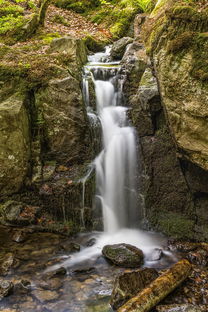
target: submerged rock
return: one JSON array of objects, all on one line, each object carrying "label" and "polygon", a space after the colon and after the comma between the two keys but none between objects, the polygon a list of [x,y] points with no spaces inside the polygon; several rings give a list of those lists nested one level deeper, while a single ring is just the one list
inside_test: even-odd
[{"label": "submerged rock", "polygon": [[80,247],[81,248],[79,244],[72,242],[71,242],[67,240],[67,241],[61,243],[60,248],[61,249],[69,253],[76,252],[80,251]]},{"label": "submerged rock", "polygon": [[13,290],[14,285],[13,284],[12,282],[6,280],[2,280],[1,278],[0,283],[0,300],[4,297],[5,297],[11,294]]},{"label": "submerged rock", "polygon": [[13,241],[17,243],[21,243],[25,241],[26,240],[26,236],[27,234],[23,231],[17,231],[13,234],[12,239]]},{"label": "submerged rock", "polygon": [[102,252],[104,256],[116,265],[123,267],[140,267],[143,263],[144,256],[142,250],[141,250],[134,246],[127,244],[117,244],[113,245],[107,245],[103,248]]},{"label": "submerged rock", "polygon": [[162,249],[156,248],[151,252],[150,256],[149,254],[146,260],[149,261],[157,261],[161,259],[162,257],[163,252]]},{"label": "submerged rock", "polygon": [[115,42],[114,43],[112,47],[111,53],[111,57],[115,60],[121,60],[125,52],[126,46],[134,41],[134,39],[130,37],[124,37]]},{"label": "submerged rock", "polygon": [[13,254],[12,253],[8,253],[4,255],[2,259],[0,259],[0,275],[4,275],[3,276],[7,275],[11,268],[14,267],[18,266],[19,265],[19,261],[16,259],[15,258]]},{"label": "submerged rock", "polygon": [[175,304],[171,305],[163,305],[156,307],[157,312],[199,312],[206,311],[207,307],[205,306],[198,306],[190,304]]},{"label": "submerged rock", "polygon": [[58,299],[59,295],[56,291],[44,290],[36,290],[31,293],[37,298],[35,299],[37,299],[42,303],[49,301],[52,301]]},{"label": "submerged rock", "polygon": [[111,297],[111,301],[110,303],[113,308],[113,309],[117,309],[121,306],[131,298],[133,297],[155,279],[158,277],[158,273],[155,269],[147,268],[143,268],[145,269],[140,269],[135,271],[129,272],[125,272],[116,277],[114,284],[114,286]]}]

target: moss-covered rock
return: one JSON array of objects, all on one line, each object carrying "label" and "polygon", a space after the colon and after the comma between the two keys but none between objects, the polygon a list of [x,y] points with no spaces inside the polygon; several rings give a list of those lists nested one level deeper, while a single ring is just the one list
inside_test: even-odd
[{"label": "moss-covered rock", "polygon": [[[165,5],[161,4],[151,17],[144,27],[145,40],[149,51],[154,60],[157,75],[160,86],[161,95],[173,137],[174,137],[182,155],[208,171],[208,136],[206,124],[207,116],[208,76],[207,54],[208,42],[208,38],[206,33],[208,29],[208,15],[207,10],[198,10],[198,3],[187,5],[186,1],[181,1],[180,6],[172,1],[165,1]],[[158,17],[160,22],[158,24]]]},{"label": "moss-covered rock", "polygon": [[4,101],[0,102],[0,144],[0,190],[1,195],[7,193],[13,193],[19,191],[23,184],[28,173],[29,168],[30,148],[30,140],[29,121],[28,117],[27,112],[24,105],[23,98],[19,94],[15,94],[10,97]]},{"label": "moss-covered rock", "polygon": [[102,251],[103,255],[113,263],[118,266],[125,267],[134,268],[139,267],[143,264],[143,260],[144,256],[142,250],[139,249],[134,246],[127,244],[117,244],[113,245],[105,245]]}]

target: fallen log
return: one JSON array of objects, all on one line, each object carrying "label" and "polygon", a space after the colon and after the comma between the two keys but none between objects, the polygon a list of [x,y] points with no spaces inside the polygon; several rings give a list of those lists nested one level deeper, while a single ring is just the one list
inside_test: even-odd
[{"label": "fallen log", "polygon": [[188,260],[184,259],[178,262],[151,283],[146,288],[141,291],[137,293],[137,295],[128,301],[122,306],[118,310],[118,312],[147,312],[155,306],[178,286],[187,278],[191,271],[192,267]]}]

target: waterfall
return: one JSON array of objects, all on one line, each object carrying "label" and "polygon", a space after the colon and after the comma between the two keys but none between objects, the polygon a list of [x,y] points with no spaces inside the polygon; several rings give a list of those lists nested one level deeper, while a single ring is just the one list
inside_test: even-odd
[{"label": "waterfall", "polygon": [[[123,243],[130,244],[142,249],[145,255],[145,261],[148,262],[148,258],[155,249],[166,245],[166,239],[159,234],[151,232],[146,232],[138,229],[139,219],[139,209],[137,203],[136,181],[137,173],[137,166],[135,136],[134,130],[131,126],[128,120],[128,109],[125,105],[125,99],[123,93],[123,84],[125,76],[118,62],[117,63],[107,62],[109,54],[108,47],[105,53],[97,53],[89,57],[89,63],[84,67],[83,74],[83,95],[87,110],[88,118],[94,133],[94,141],[101,137],[97,133],[97,127],[101,127],[102,131],[102,146],[99,151],[97,156],[83,179],[79,180],[83,185],[82,212],[81,216],[83,225],[84,226],[83,214],[85,205],[85,184],[94,168],[96,169],[96,204],[102,207],[102,211],[104,228],[104,232],[93,232],[92,237],[96,239],[96,243],[90,247],[84,248],[78,253],[71,254],[61,265],[70,268],[77,264],[84,263],[90,260],[96,263],[97,259],[101,254],[101,250],[105,245]],[[93,80],[96,96],[96,107],[91,102],[91,94],[89,88],[89,80]],[[59,268],[61,264],[57,264],[46,270],[49,271]],[[168,252],[163,251],[164,254]]]},{"label": "waterfall", "polygon": [[[90,112],[90,108],[89,85],[86,80],[86,76],[94,82],[96,98],[96,113],[101,123],[102,133],[102,149],[95,160],[97,193],[96,196],[99,201],[102,208],[103,217],[104,231],[109,233],[116,232],[121,229],[133,227],[138,223],[136,201],[136,177],[137,173],[136,156],[136,149],[134,129],[130,125],[127,116],[127,109],[124,105],[123,86],[123,76],[121,68],[118,62],[114,63],[101,62],[106,54],[100,53],[90,57],[90,61],[85,68],[84,88],[83,86],[85,102]],[[89,118],[93,117],[88,113]]]}]

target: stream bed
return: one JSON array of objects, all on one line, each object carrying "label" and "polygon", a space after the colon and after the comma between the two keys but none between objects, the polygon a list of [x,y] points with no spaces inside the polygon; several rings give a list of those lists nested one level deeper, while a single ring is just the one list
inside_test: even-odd
[{"label": "stream bed", "polygon": [[[109,304],[110,297],[112,290],[112,286],[116,275],[126,270],[109,263],[105,259],[101,254],[101,247],[111,240],[111,242],[119,241],[120,237],[107,237],[101,233],[82,234],[76,237],[72,240],[60,235],[49,233],[37,233],[30,229],[16,229],[0,226],[0,234],[1,244],[0,251],[1,263],[0,267],[2,278],[12,282],[14,286],[11,294],[0,301],[0,308],[3,309],[9,308],[15,311],[28,312],[32,311],[51,312],[94,312],[92,311],[108,312],[112,311]],[[164,254],[161,260],[157,261],[146,261],[144,266],[154,267],[158,269],[166,268],[172,264],[177,260],[177,256],[169,256]],[[149,241],[149,246],[154,243],[153,234],[149,234],[134,230],[134,242],[140,237],[146,246]],[[165,243],[165,238],[161,236],[160,240],[162,244]],[[120,235],[127,236],[125,231]],[[135,237],[136,232],[139,237]]]}]

